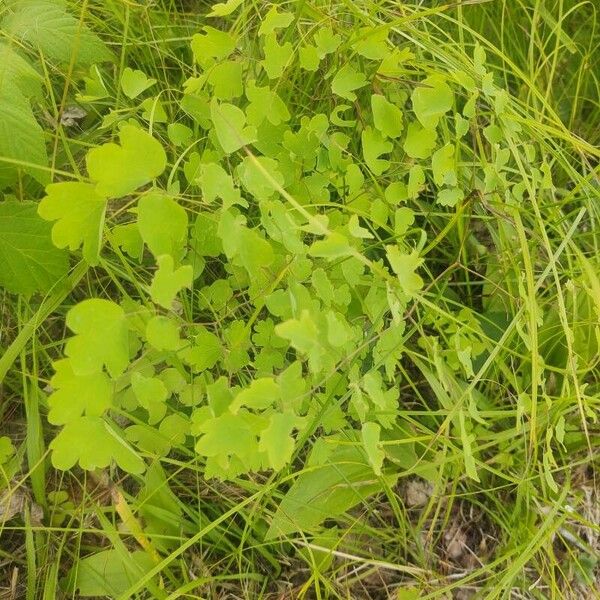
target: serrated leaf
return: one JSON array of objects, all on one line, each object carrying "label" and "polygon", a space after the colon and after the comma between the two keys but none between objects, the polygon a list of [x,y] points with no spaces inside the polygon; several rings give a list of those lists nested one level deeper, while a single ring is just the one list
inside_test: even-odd
[{"label": "serrated leaf", "polygon": [[52,241],[59,248],[68,248],[73,251],[82,246],[83,257],[89,264],[94,265],[98,264],[107,202],[105,197],[99,195],[93,185],[77,182],[65,182],[47,185],[46,194],[38,206],[38,213],[44,219],[50,221],[56,221],[52,228]]},{"label": "serrated leaf", "polygon": [[312,256],[323,258],[334,259],[351,255],[352,249],[347,238],[343,234],[333,231],[325,239],[315,241],[311,246],[308,253]]},{"label": "serrated leaf", "polygon": [[111,142],[100,146],[89,151],[86,158],[86,164],[90,178],[96,182],[96,192],[108,198],[125,196],[162,174],[166,166],[166,156],[161,144],[147,132],[132,125],[124,125],[119,132],[120,145]]},{"label": "serrated leaf", "polygon": [[148,193],[141,198],[138,204],[137,211],[138,218],[137,223],[141,237],[155,257],[168,254],[176,260],[180,258],[186,243],[188,227],[188,219],[187,212],[171,197],[159,191]]},{"label": "serrated leaf", "polygon": [[356,100],[356,95],[354,91],[365,86],[368,82],[364,74],[356,69],[350,64],[345,64],[335,75],[331,85],[333,93],[346,99],[352,101]]},{"label": "serrated leaf", "polygon": [[32,202],[22,202],[6,201],[0,203],[0,275],[0,285],[10,292],[28,295],[35,292],[47,292],[68,273],[68,256],[51,242],[51,225],[40,218],[37,213],[37,205]]},{"label": "serrated leaf", "polygon": [[48,416],[49,422],[53,424],[65,424],[85,414],[89,416],[100,416],[112,406],[113,390],[113,385],[105,373],[100,371],[84,375],[78,375],[73,371],[71,361],[67,359],[62,359],[53,363],[55,372],[50,382],[55,391],[47,398],[50,409]]},{"label": "serrated leaf", "polygon": [[172,255],[163,255],[157,257],[157,262],[159,267],[154,276],[150,289],[150,295],[153,301],[164,308],[171,310],[174,299],[180,290],[191,286],[193,278],[193,268],[189,265],[185,265],[175,269]]},{"label": "serrated leaf", "polygon": [[246,86],[246,95],[250,103],[246,110],[248,122],[258,127],[265,119],[274,125],[278,125],[289,120],[290,114],[285,104],[278,94],[268,86],[260,87],[252,80]]},{"label": "serrated leaf", "polygon": [[225,103],[219,103],[216,98],[213,98],[210,105],[211,120],[212,120],[217,138],[223,149],[227,154],[231,154],[245,145],[248,145],[256,140],[256,128],[253,126],[246,126],[246,115],[241,109],[231,104]]},{"label": "serrated leaf", "polygon": [[165,384],[159,379],[155,377],[147,377],[138,372],[133,372],[131,379],[131,383],[132,389],[140,405],[147,410],[149,414],[148,423],[151,425],[158,423],[165,415],[167,408],[165,402],[169,394]]},{"label": "serrated leaf", "polygon": [[[45,144],[44,132],[34,117],[28,100],[17,87],[4,85],[0,81],[0,189],[13,182],[20,168],[43,185],[47,184],[50,180],[50,173],[46,169],[48,161]],[[7,158],[17,162],[16,164],[4,163],[1,158]]]},{"label": "serrated leaf", "polygon": [[453,207],[464,198],[464,193],[461,189],[457,188],[451,188],[449,189],[443,189],[439,191],[436,198],[436,202],[442,206]]},{"label": "serrated leaf", "polygon": [[42,86],[43,78],[29,63],[8,44],[0,42],[0,97],[4,93],[9,94],[9,88],[17,88],[22,95],[27,98],[42,98]]},{"label": "serrated leaf", "polygon": [[428,77],[420,83],[422,84],[415,88],[411,96],[413,109],[418,119],[424,128],[431,129],[435,129],[441,117],[452,108],[454,100],[454,95],[451,89],[446,82],[444,77],[436,74]]},{"label": "serrated leaf", "polygon": [[77,18],[66,11],[62,3],[51,0],[21,0],[13,4],[13,10],[9,12],[2,21],[2,29],[8,37],[33,46],[35,50],[52,60],[67,64],[71,62],[86,65],[112,60],[113,56],[104,43]]},{"label": "serrated leaf", "polygon": [[302,46],[299,50],[299,62],[301,67],[306,70],[313,72],[318,70],[320,64],[321,58],[321,54],[318,48],[315,46],[308,44],[309,45]]},{"label": "serrated leaf", "polygon": [[151,87],[156,84],[156,79],[148,78],[144,72],[140,70],[136,70],[126,67],[123,72],[121,78],[121,88],[126,96],[131,99],[134,99]]},{"label": "serrated leaf", "polygon": [[340,35],[334,33],[330,27],[319,27],[314,37],[314,41],[319,50],[322,57],[328,54],[335,52],[342,42],[342,39]]},{"label": "serrated leaf", "polygon": [[435,152],[432,157],[432,170],[434,182],[437,186],[448,185],[453,186],[457,184],[456,170],[454,156],[455,149],[453,144],[447,144]]},{"label": "serrated leaf", "polygon": [[388,36],[388,29],[382,27],[378,28],[368,27],[363,27],[357,33],[357,39],[353,42],[351,47],[359,54],[371,60],[381,60],[392,51],[387,42]]},{"label": "serrated leaf", "polygon": [[396,138],[401,135],[403,128],[403,114],[400,108],[386,99],[385,96],[378,94],[373,94],[371,98],[371,105],[375,127],[386,136],[392,138]]},{"label": "serrated leaf", "polygon": [[145,465],[142,459],[135,452],[102,418],[82,416],[68,422],[49,446],[52,451],[51,459],[54,467],[61,470],[68,470],[78,463],[84,470],[92,470],[106,468],[113,461],[127,473],[140,473],[144,471]]}]

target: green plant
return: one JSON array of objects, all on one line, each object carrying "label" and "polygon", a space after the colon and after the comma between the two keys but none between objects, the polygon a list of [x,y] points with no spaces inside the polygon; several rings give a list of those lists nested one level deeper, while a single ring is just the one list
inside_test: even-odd
[{"label": "green plant", "polygon": [[[0,254],[32,275],[0,275],[0,284],[25,296],[59,287],[56,298],[38,309],[57,308],[66,328],[41,333],[43,352],[31,351],[36,383],[52,362],[47,399],[34,387],[53,430],[49,448],[52,467],[100,479],[134,544],[126,545],[102,511],[94,513],[111,547],[97,546],[75,565],[63,587],[72,593],[120,597],[181,595],[202,585],[188,578],[181,555],[200,541],[207,544],[224,574],[248,579],[248,598],[262,594],[262,561],[276,571],[293,547],[312,573],[301,592],[335,596],[333,556],[405,574],[430,598],[474,582],[485,598],[512,587],[527,589],[536,579],[523,566],[556,584],[553,535],[568,540],[568,519],[585,519],[568,506],[570,457],[592,464],[598,364],[597,189],[592,165],[600,153],[555,117],[549,95],[541,101],[535,84],[516,69],[502,83],[495,65],[502,51],[490,53],[463,20],[467,6],[448,16],[442,10],[369,2],[292,2],[265,6],[231,0],[214,6],[190,36],[174,36],[173,51],[150,59],[142,43],[124,43],[136,25],[129,5],[95,26],[105,34],[118,22],[124,33],[118,65],[96,65],[78,73],[77,99],[90,115],[89,130],[55,148],[50,184],[27,166],[0,207]],[[463,580],[443,579],[416,532],[422,532],[459,562],[443,530],[455,527],[455,506],[468,501],[499,539]],[[15,2],[7,19],[13,36],[29,11],[57,9],[55,2]],[[415,524],[398,490],[420,481],[423,511]],[[195,486],[240,490],[244,498],[231,501],[223,491],[215,501],[194,507]],[[0,374],[19,356],[26,379],[30,367],[18,337],[0,361]],[[80,20],[77,30],[93,58],[112,58]],[[49,38],[24,38],[58,61],[73,55],[72,40],[53,56]],[[67,505],[55,508],[56,528],[78,517]],[[102,480],[103,470],[128,476],[129,488]],[[45,458],[32,441],[28,453],[32,472]],[[537,99],[511,92],[522,81]],[[68,256],[80,269],[66,282]],[[153,24],[153,11],[140,8],[139,16]],[[188,15],[183,20],[168,27],[187,32]],[[18,77],[18,86],[30,76],[30,64]],[[593,567],[576,569],[589,582]],[[101,573],[111,572],[110,587],[103,587]],[[50,496],[56,506],[70,496]],[[374,544],[368,558],[361,541]],[[185,503],[172,491],[184,489]],[[258,558],[245,560],[246,547]],[[64,165],[53,164],[64,151]]]}]

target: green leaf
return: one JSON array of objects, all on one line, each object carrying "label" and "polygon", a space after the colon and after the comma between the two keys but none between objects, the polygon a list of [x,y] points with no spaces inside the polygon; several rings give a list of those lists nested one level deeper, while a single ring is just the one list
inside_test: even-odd
[{"label": "green leaf", "polygon": [[71,360],[71,367],[76,375],[88,375],[101,371],[104,365],[113,378],[122,375],[129,363],[129,339],[127,322],[123,309],[118,305],[108,300],[93,298],[81,302],[69,310],[66,319],[67,326],[76,335],[68,340],[65,347],[65,353]]},{"label": "green leaf", "polygon": [[234,12],[243,4],[244,0],[227,0],[224,2],[220,2],[213,5],[211,12],[206,15],[208,17],[225,17],[230,15]]},{"label": "green leaf", "polygon": [[189,265],[185,265],[175,269],[172,255],[163,255],[157,257],[157,262],[159,267],[154,276],[150,289],[150,294],[153,301],[164,308],[170,310],[177,293],[184,288],[191,286],[193,279],[193,268]]},{"label": "green leaf", "polygon": [[329,27],[319,27],[314,37],[314,41],[320,52],[321,58],[328,54],[335,52],[342,42],[341,36],[333,32],[333,30]]},{"label": "green leaf", "polygon": [[[271,522],[265,539],[271,539],[300,531],[313,531],[323,520],[340,515],[382,489],[382,484],[373,477],[373,468],[366,460],[360,447],[346,444],[356,436],[352,433],[342,438],[346,445],[336,445],[339,439],[322,439],[317,441],[308,460],[308,470],[300,474],[281,502]],[[390,476],[388,483],[394,481]]]},{"label": "green leaf", "polygon": [[378,158],[383,154],[387,154],[391,152],[393,148],[393,144],[385,139],[379,131],[373,129],[368,125],[361,134],[361,138],[363,154],[366,164],[374,175],[381,175],[389,168],[390,164],[389,160]]},{"label": "green leaf", "polygon": [[246,110],[248,122],[258,127],[265,119],[274,125],[278,125],[289,120],[290,114],[285,104],[278,94],[268,86],[262,87],[257,86],[253,79],[246,86],[246,95],[250,103]]},{"label": "green leaf", "polygon": [[10,438],[7,436],[0,436],[0,466],[6,464],[10,458],[14,455],[15,449]]},{"label": "green leaf", "polygon": [[129,473],[142,473],[145,468],[144,462],[135,452],[102,418],[83,416],[69,421],[50,444],[52,465],[58,470],[69,470],[77,463],[85,470],[94,470],[108,467],[113,460],[120,468]]},{"label": "green leaf", "polygon": [[457,179],[455,167],[454,153],[455,149],[453,144],[447,144],[435,152],[432,157],[432,171],[435,184],[439,186],[445,185],[449,185],[453,186],[457,184]]},{"label": "green leaf", "polygon": [[167,127],[167,131],[169,139],[175,146],[183,146],[187,144],[191,141],[193,133],[192,129],[185,125],[181,123],[170,123]]},{"label": "green leaf", "polygon": [[207,68],[215,62],[225,59],[235,50],[237,44],[237,40],[230,32],[224,32],[209,26],[203,26],[204,34],[196,34],[192,37],[191,46],[195,59],[203,68]]},{"label": "green leaf", "polygon": [[371,105],[375,127],[386,136],[392,138],[396,138],[401,135],[403,128],[403,114],[400,108],[386,99],[384,95],[374,94],[371,97]]},{"label": "green leaf", "polygon": [[278,384],[271,377],[258,378],[251,382],[250,386],[237,394],[230,406],[230,411],[235,414],[242,406],[257,410],[263,410],[270,407],[279,400],[281,392]]},{"label": "green leaf", "polygon": [[178,350],[182,344],[182,340],[180,339],[179,326],[174,320],[168,317],[160,315],[156,315],[149,320],[146,327],[146,338],[149,344],[159,351],[165,350],[170,351]]},{"label": "green leaf", "polygon": [[[0,189],[13,182],[20,168],[43,185],[49,183],[50,179],[49,173],[46,169],[48,161],[46,150],[44,133],[34,116],[29,102],[17,87],[5,84],[0,80],[0,158],[8,158],[24,165],[3,163],[0,159]],[[4,72],[0,71],[0,79]]]},{"label": "green leaf", "polygon": [[246,126],[246,115],[241,109],[231,104],[225,103],[219,103],[216,98],[213,98],[210,105],[211,120],[212,120],[217,138],[226,154],[230,154],[244,146],[256,141],[256,128],[253,126]]},{"label": "green leaf", "polygon": [[454,95],[443,76],[435,74],[430,76],[423,80],[419,86],[415,88],[411,96],[413,109],[418,119],[424,128],[429,129],[435,129],[441,117],[452,108],[454,100]]},{"label": "green leaf", "polygon": [[277,29],[281,29],[286,28],[290,25],[294,18],[293,14],[289,12],[283,12],[279,13],[276,5],[273,5],[267,13],[259,28],[258,33],[259,36],[266,36],[272,34]]},{"label": "green leaf", "polygon": [[68,273],[68,256],[52,243],[50,224],[41,219],[37,213],[37,205],[32,202],[5,201],[0,203],[0,275],[0,285],[10,292],[27,295],[37,292],[47,292]]},{"label": "green leaf", "polygon": [[91,179],[97,182],[96,191],[101,195],[108,197],[121,197],[130,193],[159,176],[164,170],[166,166],[166,156],[161,144],[148,133],[132,125],[124,125],[119,132],[120,145],[113,143],[104,144],[89,151],[86,158],[87,169]]},{"label": "green leaf", "polygon": [[134,70],[126,66],[121,77],[121,88],[126,96],[131,99],[134,99],[151,87],[156,84],[156,79],[148,78],[144,72],[140,70]]},{"label": "green leaf", "polygon": [[411,122],[408,127],[406,138],[403,146],[406,153],[412,158],[417,158],[424,159],[429,157],[436,145],[437,135],[435,129],[425,129],[417,122]]},{"label": "green leaf", "polygon": [[148,422],[151,425],[158,423],[165,415],[167,408],[165,402],[169,395],[168,391],[164,383],[159,379],[155,377],[147,377],[138,372],[133,372],[131,379],[131,386],[136,398],[141,406],[147,410],[149,414]]},{"label": "green leaf", "polygon": [[293,58],[294,49],[290,41],[280,45],[275,34],[273,33],[265,36],[263,47],[264,58],[260,63],[265,70],[269,79],[277,79],[282,75],[286,68],[290,66]]},{"label": "green leaf", "polygon": [[0,96],[3,92],[9,94],[10,88],[15,88],[26,98],[42,98],[42,85],[43,79],[39,73],[21,56],[7,43],[0,42]]},{"label": "green leaf", "polygon": [[300,420],[295,414],[290,412],[286,413],[273,413],[269,418],[269,423],[265,429],[260,433],[258,450],[267,454],[269,465],[273,470],[278,471],[291,461],[295,444],[292,435],[293,430],[299,426]]},{"label": "green leaf", "polygon": [[388,47],[387,38],[388,40],[388,29],[383,27],[378,28],[368,27],[362,27],[357,33],[358,39],[352,43],[352,48],[360,55],[372,60],[381,60],[391,52],[391,47]]},{"label": "green leaf", "polygon": [[299,50],[299,58],[300,66],[305,70],[313,72],[318,70],[320,63],[321,59],[321,55],[318,48],[315,46],[308,44],[309,45],[302,46]]},{"label": "green leaf", "polygon": [[44,219],[50,221],[56,221],[52,228],[52,241],[59,248],[68,248],[73,251],[82,246],[83,257],[89,264],[94,265],[98,264],[103,231],[105,212],[107,203],[106,198],[98,194],[93,185],[77,182],[66,182],[62,183],[49,184],[46,188],[46,195],[38,205],[38,213]]},{"label": "green leaf", "polygon": [[239,178],[246,190],[259,200],[265,200],[269,198],[284,184],[284,180],[283,176],[278,169],[278,163],[276,160],[262,156],[256,157],[246,157],[237,168],[237,173]]},{"label": "green leaf", "polygon": [[401,287],[404,292],[409,298],[415,295],[423,286],[423,279],[414,271],[422,264],[423,259],[419,257],[418,251],[414,250],[409,254],[401,253],[397,246],[388,245],[386,248],[387,257],[394,272],[398,277]]},{"label": "green leaf", "polygon": [[452,188],[448,189],[443,189],[439,191],[435,201],[442,206],[453,207],[464,198],[464,193],[461,189],[457,188]]},{"label": "green leaf", "polygon": [[85,65],[112,60],[113,56],[104,43],[82,23],[80,19],[68,13],[61,2],[50,0],[21,0],[12,4],[1,24],[2,29],[8,39],[19,40],[19,44],[29,44],[38,52],[50,60],[66,64]]},{"label": "green leaf", "polygon": [[356,95],[354,91],[365,86],[368,82],[365,76],[362,72],[358,71],[350,64],[345,64],[336,74],[333,79],[331,86],[333,93],[346,99],[352,101],[356,100]]},{"label": "green leaf", "polygon": [[242,81],[243,69],[242,63],[237,61],[230,60],[221,62],[210,69],[207,80],[213,87],[213,95],[220,100],[231,100],[237,98],[243,94],[244,90]]},{"label": "green leaf", "polygon": [[374,473],[378,476],[382,476],[382,467],[385,456],[385,452],[381,449],[380,438],[381,429],[379,424],[371,422],[367,422],[362,425],[361,435],[363,446],[367,455],[369,462],[373,469]]},{"label": "green leaf", "polygon": [[147,552],[140,550],[130,553],[125,553],[112,549],[96,553],[78,560],[69,572],[66,583],[68,594],[78,597],[116,597],[123,594],[142,577],[148,573],[154,565],[151,557]]},{"label": "green leaf", "polygon": [[169,255],[177,261],[182,254],[187,240],[188,224],[188,218],[187,213],[183,207],[179,206],[173,198],[161,192],[157,191],[148,193],[141,198],[138,204],[137,211],[138,217],[137,222],[141,237],[155,257],[163,255]]},{"label": "green leaf", "polygon": [[330,259],[334,259],[351,255],[352,253],[352,249],[347,238],[343,234],[333,231],[325,239],[315,241],[311,246],[309,252],[311,256]]},{"label": "green leaf", "polygon": [[208,369],[212,369],[223,356],[223,347],[219,338],[215,335],[207,330],[203,326],[195,333],[194,342],[192,346],[180,352],[183,361],[192,367],[195,372],[200,372]]},{"label": "green leaf", "polygon": [[53,363],[55,372],[50,382],[54,390],[48,400],[50,408],[48,419],[51,424],[64,424],[84,414],[91,416],[101,416],[112,406],[113,392],[113,386],[110,380],[103,371],[99,371],[84,375],[74,373],[70,359],[62,359]]}]

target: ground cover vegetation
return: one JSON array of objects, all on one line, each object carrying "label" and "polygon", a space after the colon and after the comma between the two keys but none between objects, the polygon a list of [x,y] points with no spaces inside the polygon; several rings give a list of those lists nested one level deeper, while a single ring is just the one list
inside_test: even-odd
[{"label": "ground cover vegetation", "polygon": [[0,6],[0,598],[397,598],[593,598],[599,591],[600,512],[597,486],[600,318],[598,141],[600,136],[598,22],[594,2],[526,0],[445,3],[354,0],[225,1],[5,0]]}]

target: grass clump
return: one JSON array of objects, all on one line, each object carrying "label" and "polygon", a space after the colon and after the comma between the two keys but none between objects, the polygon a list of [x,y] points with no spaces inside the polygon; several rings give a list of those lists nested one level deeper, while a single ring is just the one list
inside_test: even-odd
[{"label": "grass clump", "polygon": [[[598,277],[597,83],[594,70],[595,12],[589,3],[560,2],[552,11],[542,2],[436,5],[333,1],[182,3],[61,2],[12,0],[2,10],[0,93],[13,100],[14,111],[5,107],[7,133],[17,137],[24,118],[29,125],[28,142],[1,145],[0,254],[11,267],[0,275],[3,289],[0,376],[3,380],[0,511],[6,597],[217,598],[568,598],[591,597],[598,590],[597,433],[600,284]],[[574,26],[585,15],[583,32]]]}]

